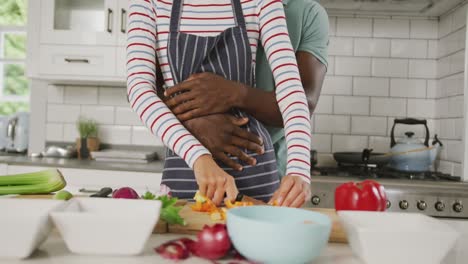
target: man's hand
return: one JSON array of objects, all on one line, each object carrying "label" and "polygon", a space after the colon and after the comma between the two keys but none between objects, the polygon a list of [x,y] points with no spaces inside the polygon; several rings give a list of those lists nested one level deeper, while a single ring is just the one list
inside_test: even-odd
[{"label": "man's hand", "polygon": [[287,175],[282,179],[281,184],[278,190],[274,194],[272,198],[268,204],[272,204],[275,200],[279,206],[294,207],[298,208],[302,206],[306,201],[310,199],[311,193],[309,184],[304,181],[300,177],[289,175]]},{"label": "man's hand", "polygon": [[184,122],[184,126],[211,152],[214,158],[222,162],[228,166],[236,170],[242,170],[242,167],[239,163],[232,160],[226,155],[226,153],[230,154],[251,165],[256,165],[256,160],[245,153],[240,149],[248,149],[262,155],[264,151],[262,139],[260,137],[245,130],[239,127],[248,123],[248,118],[237,118],[231,115],[225,114],[216,114],[193,119]]},{"label": "man's hand", "polygon": [[[225,113],[232,108],[236,106],[241,97],[244,88],[243,84],[228,80],[222,77],[212,73],[202,73],[192,75],[189,79],[165,91],[165,96],[170,99],[166,100],[167,105],[181,122],[191,119],[212,114]],[[172,98],[169,97],[181,92],[184,92]]]}]

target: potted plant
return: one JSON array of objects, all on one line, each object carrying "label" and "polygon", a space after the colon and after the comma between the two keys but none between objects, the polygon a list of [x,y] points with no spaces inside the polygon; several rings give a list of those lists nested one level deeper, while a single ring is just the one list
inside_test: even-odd
[{"label": "potted plant", "polygon": [[90,152],[99,150],[99,146],[100,144],[99,140],[97,136],[98,132],[98,127],[97,123],[93,119],[89,119],[82,117],[80,117],[77,122],[77,127],[80,137],[76,141],[78,156],[79,159],[90,159]]}]

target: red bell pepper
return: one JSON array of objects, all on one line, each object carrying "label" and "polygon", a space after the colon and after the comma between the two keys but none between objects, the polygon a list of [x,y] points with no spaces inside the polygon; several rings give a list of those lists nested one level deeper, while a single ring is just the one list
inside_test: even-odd
[{"label": "red bell pepper", "polygon": [[359,183],[350,182],[342,184],[336,188],[335,193],[335,210],[349,210],[372,211],[385,211],[386,207],[387,199],[384,187],[378,183],[374,181],[370,180],[366,180]]}]

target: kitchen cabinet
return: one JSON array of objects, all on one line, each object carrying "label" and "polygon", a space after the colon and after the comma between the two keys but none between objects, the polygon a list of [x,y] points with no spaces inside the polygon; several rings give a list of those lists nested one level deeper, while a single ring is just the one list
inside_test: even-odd
[{"label": "kitchen cabinet", "polygon": [[117,28],[118,26],[117,38],[117,42],[119,46],[126,46],[127,38],[127,25],[128,7],[129,1],[127,0],[118,0],[118,8],[119,16],[118,23]]}]

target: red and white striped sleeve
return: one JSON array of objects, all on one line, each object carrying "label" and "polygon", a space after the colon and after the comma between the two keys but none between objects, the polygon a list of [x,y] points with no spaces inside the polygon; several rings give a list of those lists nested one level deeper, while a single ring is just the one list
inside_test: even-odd
[{"label": "red and white striped sleeve", "polygon": [[160,138],[165,145],[186,161],[189,166],[193,168],[194,162],[202,155],[210,153],[194,136],[190,134],[165,104],[158,96],[156,92],[156,41],[157,37],[156,16],[156,9],[153,0],[131,0],[129,8],[127,44],[127,92],[131,107],[137,114],[143,123],[150,129],[151,133]]},{"label": "red and white striped sleeve", "polygon": [[287,147],[287,163],[286,174],[298,176],[310,183],[310,156],[311,132],[310,115],[306,97],[301,80],[294,51],[291,44],[288,33],[283,6],[281,0],[259,0],[258,7],[258,13],[260,36],[261,42],[263,46],[273,74],[276,86],[276,97],[282,114]]}]

